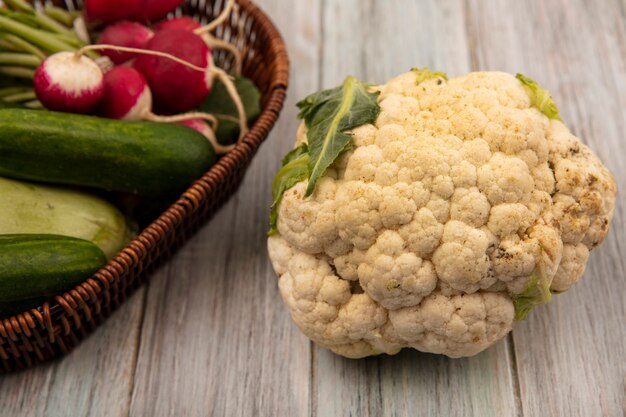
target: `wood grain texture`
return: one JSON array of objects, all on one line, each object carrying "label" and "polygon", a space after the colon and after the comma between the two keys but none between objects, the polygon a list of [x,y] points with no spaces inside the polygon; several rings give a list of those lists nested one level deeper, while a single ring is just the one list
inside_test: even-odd
[{"label": "wood grain texture", "polygon": [[128,414],[135,362],[138,348],[139,332],[144,300],[145,289],[140,289],[101,326],[96,333],[90,336],[69,355],[60,360],[18,373],[0,377],[0,416],[23,417],[93,417],[124,416]]},{"label": "wood grain texture", "polygon": [[316,400],[315,416],[338,416],[342,415],[363,416],[425,417],[434,416],[484,416],[505,417],[518,415],[515,400],[507,340],[502,340],[491,349],[474,357],[454,360],[440,355],[426,354],[406,349],[396,356],[373,357],[360,360],[351,360],[339,357],[325,350],[317,349]]},{"label": "wood grain texture", "polygon": [[256,0],[270,14],[286,39],[293,69],[288,101],[279,121],[251,167],[238,194],[140,291],[91,337],[63,360],[13,375],[0,377],[0,416],[287,416],[442,416],[555,417],[626,416],[626,277],[625,246],[619,238],[626,232],[624,200],[621,196],[610,236],[591,257],[585,277],[572,290],[533,312],[527,321],[516,324],[513,335],[474,358],[456,360],[410,351],[356,361],[344,359],[311,344],[295,327],[277,292],[276,278],[267,259],[265,238],[271,181],[283,154],[292,146],[297,125],[295,101],[320,88],[335,86],[349,74],[377,83],[416,66],[442,70],[453,76],[480,69],[522,72],[551,88],[566,123],[601,157],[614,173],[622,194],[626,191],[626,166],[623,161],[626,138],[626,0],[525,0]]},{"label": "wood grain texture", "polygon": [[388,1],[366,0],[326,0],[324,9],[323,42],[321,61],[321,83],[323,87],[337,86],[349,74],[373,83],[381,83],[416,66],[442,69],[451,73],[468,73],[470,61],[464,25],[464,6],[461,0],[400,0]]},{"label": "wood grain texture", "polygon": [[[547,2],[540,0],[517,2],[503,0],[469,1],[468,20],[474,54],[473,65],[477,68],[521,72],[549,86],[566,122],[574,132],[595,151],[615,175],[622,196],[626,188],[626,170],[623,160],[626,129],[626,24],[625,3],[617,1],[602,1],[601,5],[580,0]],[[580,282],[565,294],[556,297],[553,302],[534,311],[528,320],[515,325],[513,336],[519,373],[522,405],[525,416],[615,416],[626,415],[624,380],[626,376],[626,271],[624,238],[625,226],[623,196],[619,198],[611,233],[602,246],[591,254],[586,273]],[[508,22],[501,22],[500,16],[516,16]]]}]

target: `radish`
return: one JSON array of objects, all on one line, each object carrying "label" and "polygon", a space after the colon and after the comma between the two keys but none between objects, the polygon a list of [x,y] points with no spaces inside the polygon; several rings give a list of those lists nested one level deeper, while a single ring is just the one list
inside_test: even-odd
[{"label": "radish", "polygon": [[198,118],[192,118],[194,119],[182,120],[175,123],[177,123],[191,128],[197,131],[206,137],[211,143],[217,155],[226,153],[234,148],[236,144],[227,145],[223,145],[218,142],[215,135],[215,131],[203,120]]},{"label": "radish", "polygon": [[98,114],[104,117],[116,119],[120,119],[133,121],[146,119],[151,115],[152,99],[151,92],[145,79],[139,72],[130,67],[116,67],[105,73],[104,78],[104,95],[97,110]]},{"label": "radish", "polygon": [[[186,125],[199,131],[210,141],[217,154],[223,154],[232,149],[235,145],[223,146],[217,142],[214,131],[217,127],[217,119],[211,114],[195,112],[171,116],[162,116],[152,113],[152,95],[148,84],[143,76],[134,67],[115,67],[104,75],[104,96],[97,110],[99,115],[110,118],[133,121],[147,120],[157,122],[174,122]],[[213,126],[212,128],[202,119],[210,121]]]},{"label": "radish", "polygon": [[201,24],[192,18],[187,16],[181,16],[166,20],[158,24],[154,27],[155,31],[168,30],[184,30],[190,32],[192,32],[202,27]]},{"label": "radish", "polygon": [[183,0],[143,0],[143,5],[139,13],[132,17],[145,22],[158,20],[164,17],[169,13],[174,11],[185,2]]},{"label": "radish", "polygon": [[183,16],[181,17],[176,17],[162,22],[155,27],[155,31],[170,30],[182,30],[195,33],[199,30],[201,32],[200,36],[210,49],[222,49],[228,51],[233,56],[235,66],[234,71],[237,75],[241,74],[242,68],[242,56],[238,49],[232,44],[214,37],[208,32],[196,21],[192,17]]},{"label": "radish", "polygon": [[[195,118],[201,118],[212,121],[213,127],[209,139],[218,153],[226,153],[232,146],[224,147],[217,142],[214,132],[217,128],[218,121],[213,115],[196,112],[172,116],[159,116],[152,112],[152,94],[146,80],[136,69],[129,67],[112,68],[105,76],[97,63],[82,54],[94,50],[111,50],[141,54],[140,58],[148,56],[175,63],[178,72],[174,71],[174,75],[187,80],[195,76],[196,84],[181,85],[184,95],[188,91],[194,94],[193,88],[204,89],[207,95],[215,77],[220,77],[239,110],[240,138],[247,134],[247,125],[243,105],[232,82],[222,70],[208,65],[212,63],[210,52],[204,43],[194,34],[182,31],[171,31],[184,34],[188,39],[195,39],[206,51],[203,56],[197,56],[196,59],[204,59],[205,66],[201,67],[166,52],[108,45],[88,45],[75,52],[64,52],[55,54],[46,59],[37,70],[35,81],[35,89],[37,96],[48,109],[84,113],[90,111],[101,99],[100,113],[110,117],[132,120],[149,120],[161,122],[175,122]],[[164,73],[162,69],[157,68],[150,72],[156,79]],[[192,70],[191,74],[182,74],[182,71]],[[164,65],[163,61],[157,64]]]},{"label": "radish", "polygon": [[146,78],[154,95],[156,106],[166,112],[177,113],[189,110],[197,106],[207,98],[216,77],[221,80],[238,110],[241,137],[248,132],[245,111],[242,102],[231,79],[224,71],[213,64],[211,52],[205,43],[195,34],[180,30],[163,30],[156,33],[146,47],[152,51],[172,55],[190,64],[185,66],[156,54],[151,55],[147,54],[139,56],[135,61],[134,65]]},{"label": "radish", "polygon": [[210,133],[211,129],[207,123],[204,120],[200,119],[187,119],[189,120],[185,120],[177,122],[177,123],[191,128],[198,131],[198,132],[203,134],[204,136],[208,136]]},{"label": "radish", "polygon": [[156,56],[144,55],[138,56],[133,66],[145,76],[152,90],[157,108],[162,111],[170,113],[178,113],[190,110],[203,102],[209,94],[212,81],[212,77],[209,76],[208,69],[213,67],[211,51],[199,37],[189,32],[178,30],[164,30],[156,33],[146,46],[149,50],[167,53],[203,69],[201,72],[184,66],[169,59]]},{"label": "radish", "polygon": [[[109,26],[100,34],[97,44],[105,44],[135,48],[145,48],[149,41],[154,35],[150,29],[140,23],[127,21],[123,21]],[[102,54],[110,58],[116,64],[121,64],[128,61],[137,55],[129,52],[123,52],[112,50],[103,50]]]},{"label": "radish", "polygon": [[60,52],[50,56],[44,60],[36,70],[34,80],[34,88],[38,99],[47,109],[55,111],[87,114],[96,106],[103,96],[104,92],[103,73],[99,66],[90,58],[71,52]]},{"label": "radish", "polygon": [[143,0],[84,0],[84,8],[86,19],[90,22],[96,22],[108,23],[131,18],[140,14],[143,6]]}]

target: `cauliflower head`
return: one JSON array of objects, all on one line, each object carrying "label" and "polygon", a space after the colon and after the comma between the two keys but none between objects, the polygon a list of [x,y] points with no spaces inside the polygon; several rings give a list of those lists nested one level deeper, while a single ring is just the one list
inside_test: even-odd
[{"label": "cauliflower head", "polygon": [[[276,232],[268,240],[269,255],[279,279],[280,292],[296,324],[313,342],[352,359],[380,353],[394,354],[404,347],[457,357],[475,355],[502,338],[511,330],[514,320],[523,318],[534,305],[549,301],[551,294],[569,289],[583,274],[590,250],[598,246],[606,236],[614,209],[616,187],[613,177],[592,152],[561,121],[549,94],[525,77],[498,72],[475,72],[449,80],[441,73],[413,70],[367,91],[374,91],[379,110],[372,121],[348,130],[351,142],[318,178],[314,191],[307,197],[308,179],[303,174],[287,185],[277,207]],[[301,125],[295,145],[310,143],[312,126]]]}]

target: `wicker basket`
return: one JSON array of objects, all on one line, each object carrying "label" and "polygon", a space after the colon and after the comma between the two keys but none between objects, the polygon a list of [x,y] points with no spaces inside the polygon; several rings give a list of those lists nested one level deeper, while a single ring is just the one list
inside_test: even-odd
[{"label": "wicker basket", "polygon": [[[8,372],[25,368],[67,353],[100,324],[137,288],[146,281],[151,272],[187,240],[237,189],[252,158],[276,121],[284,102],[288,80],[288,60],[285,47],[280,35],[266,15],[248,0],[238,0],[240,11],[217,29],[217,36],[235,43],[244,55],[243,74],[252,79],[262,92],[262,113],[243,140],[197,181],[172,205],[146,228],[124,249],[104,267],[83,283],[37,308],[0,321],[0,372]],[[190,0],[181,12],[204,19],[210,19],[220,13],[224,0]],[[226,55],[218,53],[215,57],[217,64],[227,69],[232,63]],[[73,8],[69,0],[66,7]]]}]

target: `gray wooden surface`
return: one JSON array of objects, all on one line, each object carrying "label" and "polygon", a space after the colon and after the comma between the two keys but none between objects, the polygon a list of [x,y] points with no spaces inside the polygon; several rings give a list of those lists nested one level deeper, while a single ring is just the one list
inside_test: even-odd
[{"label": "gray wooden surface", "polygon": [[625,235],[624,199],[620,196],[611,234],[600,249],[592,254],[584,279],[570,291],[532,313],[528,320],[516,324],[512,335],[475,358],[457,360],[411,351],[357,361],[343,359],[312,345],[291,322],[279,296],[275,278],[266,255],[265,235],[272,177],[284,152],[291,146],[296,125],[294,101],[319,88],[333,86],[349,74],[378,83],[413,66],[429,66],[453,76],[477,69],[523,72],[551,89],[569,127],[596,151],[614,173],[623,196],[626,189],[626,0],[257,0],[274,19],[287,41],[292,64],[292,82],[285,111],[254,163],[239,193],[188,245],[102,327],[67,358],[22,373],[0,377],[0,416],[324,416],[569,416],[573,417],[626,416],[626,246],[619,238]]}]

